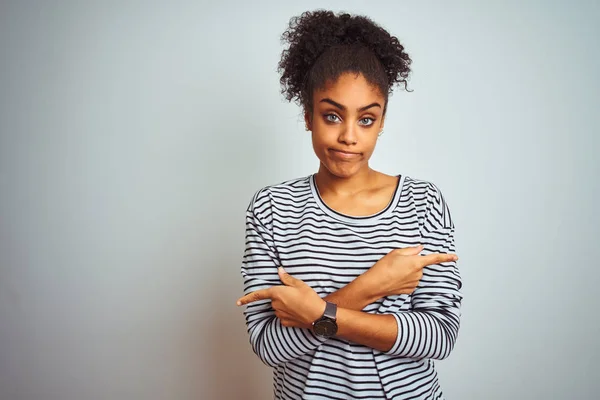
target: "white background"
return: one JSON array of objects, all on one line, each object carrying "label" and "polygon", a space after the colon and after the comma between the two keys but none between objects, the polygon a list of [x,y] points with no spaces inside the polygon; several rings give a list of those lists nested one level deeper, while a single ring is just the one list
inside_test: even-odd
[{"label": "white background", "polygon": [[270,399],[271,373],[250,350],[242,313],[234,304],[241,293],[240,265],[244,240],[244,212],[253,193],[262,186],[314,173],[318,166],[297,106],[282,101],[276,69],[282,47],[278,39],[291,17],[307,9],[328,8],[368,15],[400,38],[414,61],[409,93],[398,91],[391,99],[385,131],[371,164],[381,171],[434,181],[444,192],[457,227],[457,242],[465,295],[461,333],[453,355],[437,365],[447,399],[592,399],[599,393],[600,319],[598,241],[600,90],[600,3],[587,1],[420,1],[187,2],[15,1],[0,2],[0,398],[8,400],[191,399]]}]

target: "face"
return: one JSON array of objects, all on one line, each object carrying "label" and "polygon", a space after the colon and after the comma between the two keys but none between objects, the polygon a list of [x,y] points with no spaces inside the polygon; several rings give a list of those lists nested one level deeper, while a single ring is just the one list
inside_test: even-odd
[{"label": "face", "polygon": [[368,82],[363,76],[352,73],[344,73],[335,82],[331,82],[322,89],[313,92],[313,115],[305,114],[307,126],[312,132],[312,140],[314,150],[321,163],[321,170],[340,178],[349,178],[363,171],[368,171],[368,162],[375,148],[379,132],[383,129],[385,100],[380,90]]}]

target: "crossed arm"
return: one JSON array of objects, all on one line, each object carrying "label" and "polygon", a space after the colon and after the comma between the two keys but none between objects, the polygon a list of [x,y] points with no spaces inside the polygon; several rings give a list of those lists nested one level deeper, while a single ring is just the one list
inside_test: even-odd
[{"label": "crossed arm", "polygon": [[[450,353],[458,332],[460,299],[458,291],[461,284],[456,271],[456,280],[441,278],[440,270],[455,270],[456,255],[450,254],[453,250],[453,229],[447,228],[424,236],[425,246],[393,251],[348,285],[323,299],[308,285],[279,269],[278,279],[282,284],[258,279],[261,271],[269,270],[274,271],[277,266],[274,248],[270,238],[268,229],[249,212],[247,222],[247,245],[242,273],[247,294],[238,301],[238,305],[247,305],[245,312],[251,342],[256,353],[267,365],[274,366],[297,358],[319,346],[326,340],[313,335],[311,324],[322,315],[326,300],[337,304],[338,337],[357,343],[394,356],[421,358],[444,358]],[[385,296],[413,292],[413,310],[409,312],[371,314],[360,311],[366,306]],[[425,257],[417,255],[422,252],[431,254]],[[412,292],[419,281],[419,288]],[[405,292],[413,283],[412,290]]]},{"label": "crossed arm", "polygon": [[393,345],[397,336],[397,324],[395,318],[391,315],[380,315],[370,314],[360,311],[367,305],[378,299],[366,289],[368,284],[362,275],[347,286],[334,293],[322,298],[309,286],[304,282],[289,275],[283,269],[279,268],[279,276],[283,285],[260,290],[249,294],[238,300],[238,305],[244,305],[262,300],[270,300],[276,317],[280,319],[282,327],[293,328],[311,329],[312,322],[316,320],[323,314],[326,301],[334,303],[338,305],[337,313],[338,337],[382,351],[388,351]]}]

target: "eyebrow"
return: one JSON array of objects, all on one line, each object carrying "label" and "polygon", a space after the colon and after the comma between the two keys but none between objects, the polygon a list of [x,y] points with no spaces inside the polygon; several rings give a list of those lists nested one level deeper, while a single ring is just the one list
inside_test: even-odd
[{"label": "eyebrow", "polygon": [[[328,98],[323,99],[319,101],[322,102],[330,104],[336,107],[341,110],[346,111],[347,107]],[[360,112],[365,111],[373,107],[377,107],[381,108],[380,104],[376,102],[373,103],[368,105],[360,108],[357,110]]]}]

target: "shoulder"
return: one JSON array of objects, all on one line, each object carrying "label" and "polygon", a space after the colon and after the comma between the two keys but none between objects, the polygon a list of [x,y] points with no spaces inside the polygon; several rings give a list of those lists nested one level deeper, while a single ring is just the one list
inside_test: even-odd
[{"label": "shoulder", "polygon": [[409,177],[404,178],[404,191],[410,198],[418,212],[422,218],[423,224],[427,229],[454,228],[453,222],[450,213],[448,204],[440,188],[433,182],[426,180]]},{"label": "shoulder", "polygon": [[300,198],[306,197],[306,195],[311,193],[310,176],[304,176],[306,177],[297,178],[285,181],[277,184],[266,186],[256,191],[253,195],[247,210],[253,212],[263,213],[272,208],[274,204],[293,202],[295,202]]}]

